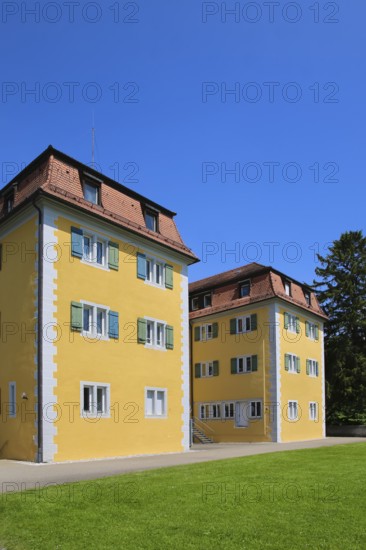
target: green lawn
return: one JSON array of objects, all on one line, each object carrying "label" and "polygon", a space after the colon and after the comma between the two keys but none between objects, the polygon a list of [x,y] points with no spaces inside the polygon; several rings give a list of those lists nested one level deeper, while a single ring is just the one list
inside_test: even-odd
[{"label": "green lawn", "polygon": [[219,549],[266,549],[291,550],[310,549],[349,550],[366,549],[366,443],[299,451],[283,452],[151,471],[49,488],[45,491],[37,491],[1,496],[0,543],[7,549],[47,550],[64,549],[155,549],[194,550]]}]

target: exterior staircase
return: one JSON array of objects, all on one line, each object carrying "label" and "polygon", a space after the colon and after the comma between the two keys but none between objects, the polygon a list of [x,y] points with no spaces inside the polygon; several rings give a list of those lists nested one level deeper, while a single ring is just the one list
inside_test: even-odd
[{"label": "exterior staircase", "polygon": [[197,419],[193,419],[192,422],[192,441],[197,440],[201,443],[204,444],[211,444],[214,442],[212,438],[206,435],[201,426],[197,426],[197,422],[198,420],[199,424],[203,424],[202,422]]}]

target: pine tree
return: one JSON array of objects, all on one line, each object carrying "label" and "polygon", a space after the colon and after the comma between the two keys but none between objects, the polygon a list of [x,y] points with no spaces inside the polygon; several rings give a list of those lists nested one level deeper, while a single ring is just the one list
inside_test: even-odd
[{"label": "pine tree", "polygon": [[342,234],[339,240],[334,241],[326,256],[317,255],[321,266],[315,270],[317,276],[320,280],[314,282],[318,292],[318,298],[329,319],[325,326],[325,355],[327,390],[327,416],[328,422],[343,421],[347,423],[364,421],[366,424],[366,240],[361,231],[351,231]]}]

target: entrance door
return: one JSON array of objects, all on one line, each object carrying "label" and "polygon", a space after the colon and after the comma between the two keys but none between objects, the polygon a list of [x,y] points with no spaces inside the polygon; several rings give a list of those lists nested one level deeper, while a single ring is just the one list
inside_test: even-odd
[{"label": "entrance door", "polygon": [[245,401],[240,401],[235,403],[235,423],[236,427],[247,427],[249,423],[247,415],[248,405],[249,404]]}]

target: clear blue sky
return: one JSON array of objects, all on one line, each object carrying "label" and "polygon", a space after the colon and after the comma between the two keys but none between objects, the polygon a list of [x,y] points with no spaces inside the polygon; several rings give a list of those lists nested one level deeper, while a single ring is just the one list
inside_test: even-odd
[{"label": "clear blue sky", "polygon": [[[312,282],[316,263],[313,255],[346,230],[365,229],[365,88],[365,37],[366,3],[362,0],[319,2],[303,0],[296,2],[235,2],[240,10],[233,14],[225,13],[225,2],[141,0],[134,2],[73,3],[41,2],[40,13],[24,12],[36,3],[2,2],[0,39],[2,44],[0,143],[2,176],[1,186],[50,144],[85,163],[91,162],[91,127],[94,112],[96,132],[96,161],[101,171],[178,213],[176,220],[185,241],[204,261],[190,269],[191,281],[254,261],[273,266],[300,280]],[[226,0],[227,10],[236,4]],[[224,172],[236,168],[236,174]]]}]

